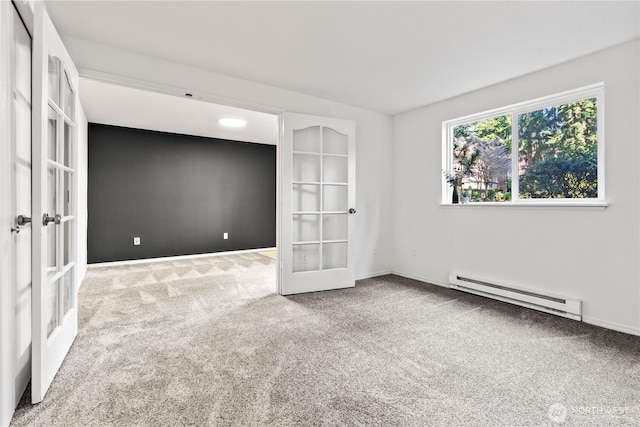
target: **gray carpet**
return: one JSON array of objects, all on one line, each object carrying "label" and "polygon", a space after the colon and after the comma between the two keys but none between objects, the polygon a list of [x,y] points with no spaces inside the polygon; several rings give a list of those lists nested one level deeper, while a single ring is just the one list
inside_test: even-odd
[{"label": "gray carpet", "polygon": [[256,253],[119,267],[91,268],[80,292],[80,333],[42,404],[20,406],[13,421],[14,426],[173,426],[186,425],[211,426],[441,426],[640,425],[640,338],[393,276],[359,281],[355,289],[282,297],[275,295],[275,260]]}]

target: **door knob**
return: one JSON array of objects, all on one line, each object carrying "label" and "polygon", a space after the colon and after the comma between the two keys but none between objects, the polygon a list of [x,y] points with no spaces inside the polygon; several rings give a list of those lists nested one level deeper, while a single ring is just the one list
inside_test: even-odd
[{"label": "door knob", "polygon": [[17,224],[15,228],[11,228],[11,232],[15,232],[17,234],[21,233],[20,232],[20,226],[18,225]]},{"label": "door knob", "polygon": [[350,208],[348,212],[350,213],[348,214],[354,214],[356,213],[356,209],[354,208]]},{"label": "door knob", "polygon": [[24,215],[19,215],[17,218],[17,222],[18,226],[22,226],[28,224],[26,223],[31,223],[31,217],[28,217]]},{"label": "door knob", "polygon": [[43,214],[43,225],[46,226],[50,223],[54,223],[58,226],[61,222],[61,215],[57,214],[56,213],[53,217],[48,215],[48,213],[44,213],[46,214]]}]

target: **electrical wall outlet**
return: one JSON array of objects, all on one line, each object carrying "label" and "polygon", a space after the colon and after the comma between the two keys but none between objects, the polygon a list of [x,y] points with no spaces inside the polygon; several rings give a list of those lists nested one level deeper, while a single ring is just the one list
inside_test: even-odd
[{"label": "electrical wall outlet", "polygon": [[228,234],[226,231],[223,235],[223,239],[225,239],[225,240],[229,238],[228,235]]},{"label": "electrical wall outlet", "polygon": [[134,237],[133,240],[133,244],[134,246],[138,246],[141,245],[141,238],[139,237]]}]

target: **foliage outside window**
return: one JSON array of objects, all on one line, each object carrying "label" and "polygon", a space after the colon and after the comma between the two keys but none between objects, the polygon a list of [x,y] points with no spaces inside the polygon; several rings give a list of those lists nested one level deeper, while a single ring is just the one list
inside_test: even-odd
[{"label": "foliage outside window", "polygon": [[603,95],[604,89],[602,84],[596,85],[442,123],[445,139],[443,167],[446,182],[450,185],[443,187],[443,204],[451,203],[453,188],[464,201],[474,202],[563,202],[572,203],[604,201]]}]

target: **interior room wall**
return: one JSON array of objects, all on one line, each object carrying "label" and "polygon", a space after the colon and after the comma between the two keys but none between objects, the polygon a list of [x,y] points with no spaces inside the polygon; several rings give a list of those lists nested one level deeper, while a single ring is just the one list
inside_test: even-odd
[{"label": "interior room wall", "polygon": [[76,171],[77,175],[77,201],[78,205],[77,232],[76,236],[78,284],[81,284],[86,273],[87,263],[87,196],[88,174],[88,122],[82,106],[78,102],[78,115],[77,124],[78,128],[77,157],[77,167]]},{"label": "interior room wall", "polygon": [[391,118],[387,115],[302,94],[215,73],[182,64],[150,57],[110,47],[63,35],[63,40],[82,75],[100,76],[106,80],[123,80],[136,81],[143,85],[147,83],[165,85],[196,95],[208,94],[213,102],[270,112],[282,110],[300,113],[355,120],[356,124],[357,153],[356,158],[357,204],[356,277],[361,278],[389,272],[391,268],[391,188],[392,174],[389,160],[391,156]]},{"label": "interior room wall", "polygon": [[[393,202],[394,270],[399,274],[446,286],[449,272],[472,274],[519,286],[583,299],[583,321],[640,335],[640,247],[639,146],[639,45],[638,40],[522,77],[393,117],[394,165]],[[542,208],[500,206],[496,207],[467,206],[449,207],[441,206],[442,170],[442,121],[592,84],[605,82],[605,148],[606,198],[609,204],[605,210],[574,207]]]},{"label": "interior room wall", "polygon": [[[276,146],[250,143],[96,124],[90,123],[89,128],[88,236],[88,261],[92,263],[274,247],[276,238]],[[134,236],[140,238],[140,245],[133,245]]]}]

